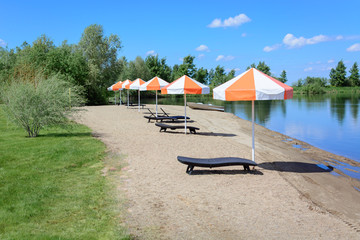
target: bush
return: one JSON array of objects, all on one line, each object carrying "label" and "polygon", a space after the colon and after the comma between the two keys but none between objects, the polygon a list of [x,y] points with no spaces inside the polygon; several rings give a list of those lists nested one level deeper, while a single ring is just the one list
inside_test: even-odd
[{"label": "bush", "polygon": [[321,94],[325,93],[324,87],[321,84],[317,83],[312,83],[314,84],[309,84],[302,87],[300,91],[302,92],[300,93],[311,94]]},{"label": "bush", "polygon": [[83,105],[84,101],[80,94],[80,89],[73,86],[69,83],[63,80],[59,74],[46,79],[40,76],[36,77],[34,82],[28,82],[14,81],[9,85],[5,87],[1,96],[5,105],[4,109],[9,119],[19,126],[25,129],[29,137],[35,137],[38,135],[40,130],[46,126],[61,125],[65,124],[69,121],[67,117],[77,109],[71,107]]}]

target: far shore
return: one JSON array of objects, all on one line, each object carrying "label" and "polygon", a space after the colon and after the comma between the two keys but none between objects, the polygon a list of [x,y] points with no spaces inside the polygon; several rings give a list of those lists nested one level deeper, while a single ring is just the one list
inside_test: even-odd
[{"label": "far shore", "polygon": [[[248,173],[238,166],[234,166],[210,169],[196,167],[193,176],[185,173],[186,166],[178,162],[176,157],[180,155],[190,157],[206,158],[211,157],[239,157],[251,159],[251,122],[241,119],[230,113],[186,109],[192,121],[189,125],[200,128],[197,134],[184,134],[183,130],[179,130],[160,133],[158,128],[143,117],[148,110],[119,106],[109,105],[103,106],[86,107],[77,120],[93,129],[93,134],[105,143],[109,151],[123,156],[126,165],[119,174],[119,196],[125,196],[127,208],[124,224],[129,228],[130,233],[141,239],[290,239],[360,239],[360,190],[360,181],[350,178],[337,169],[321,168],[317,164],[325,166],[334,159],[360,167],[358,162],[319,149],[298,140],[286,141],[289,137],[256,124],[255,131],[256,161],[258,165],[254,171]],[[166,111],[175,115],[184,115],[184,106],[163,105]],[[292,147],[293,144],[303,145],[306,151]],[[104,173],[113,167],[109,163]],[[153,111],[156,105],[147,105]]]}]

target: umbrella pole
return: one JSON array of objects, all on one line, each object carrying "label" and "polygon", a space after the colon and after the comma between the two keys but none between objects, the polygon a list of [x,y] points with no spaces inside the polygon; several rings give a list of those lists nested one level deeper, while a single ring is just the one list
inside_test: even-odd
[{"label": "umbrella pole", "polygon": [[129,90],[127,90],[127,107],[129,107]]},{"label": "umbrella pole", "polygon": [[158,117],[158,102],[157,89],[156,92],[156,117]]},{"label": "umbrella pole", "polygon": [[118,101],[120,101],[119,106],[122,104],[121,97],[122,90],[119,90],[119,92],[120,100]]},{"label": "umbrella pole", "polygon": [[254,132],[254,114],[255,116],[254,109],[254,100],[252,100],[252,161],[255,161],[255,147]]},{"label": "umbrella pole", "polygon": [[187,131],[187,123],[186,108],[186,93],[184,94],[184,98],[185,112],[185,135]]},{"label": "umbrella pole", "polygon": [[138,94],[138,112],[140,112],[140,89],[139,87]]},{"label": "umbrella pole", "polygon": [[116,106],[116,91],[114,91],[114,100]]}]

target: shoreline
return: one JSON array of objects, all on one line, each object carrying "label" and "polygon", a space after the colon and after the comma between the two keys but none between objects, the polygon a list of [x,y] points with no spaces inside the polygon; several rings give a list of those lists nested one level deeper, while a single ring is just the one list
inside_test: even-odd
[{"label": "shoreline", "polygon": [[[231,113],[215,112],[187,109],[188,114],[195,122],[190,125],[200,128],[199,134],[186,135],[181,131],[160,133],[157,127],[143,118],[143,109],[139,114],[137,109],[128,109],[124,106],[106,106],[86,107],[87,111],[81,114],[77,121],[90,127],[96,136],[106,144],[109,151],[126,155],[127,167],[123,168],[121,175],[122,182],[119,187],[120,194],[125,194],[128,201],[128,213],[125,219],[131,233],[141,238],[174,239],[188,239],[192,237],[199,239],[232,239],[240,236],[251,239],[277,238],[285,239],[289,236],[297,238],[305,237],[322,239],[344,237],[355,239],[360,236],[360,191],[360,182],[347,176],[341,177],[332,175],[330,171],[318,167],[315,161],[326,164],[326,160],[339,157],[295,139],[291,142],[283,142],[290,137],[258,125],[255,126],[255,160],[259,165],[253,173],[247,174],[237,166],[209,169],[195,168],[197,174],[189,176],[185,173],[186,166],[176,161],[176,156],[181,155],[191,157],[217,157],[236,156],[251,159],[251,122],[240,118]],[[183,115],[184,106],[161,105],[165,110],[175,115]],[[309,148],[306,152],[291,146],[294,142]],[[352,163],[353,160],[341,157],[341,161]],[[154,110],[155,105],[146,105]],[[258,229],[255,233],[250,229]]]}]

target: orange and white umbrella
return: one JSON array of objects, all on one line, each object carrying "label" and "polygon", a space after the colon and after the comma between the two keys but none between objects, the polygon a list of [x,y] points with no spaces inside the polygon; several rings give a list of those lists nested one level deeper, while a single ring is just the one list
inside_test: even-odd
[{"label": "orange and white umbrella", "polygon": [[187,128],[186,107],[186,94],[209,94],[211,89],[207,86],[185,75],[161,89],[161,93],[164,94],[184,94],[185,115],[185,135],[186,133]]},{"label": "orange and white umbrella", "polygon": [[[131,81],[127,79],[127,80],[124,81],[121,85],[121,89],[125,89],[126,87],[127,86],[133,82]],[[127,92],[127,106],[129,106],[129,89]]]},{"label": "orange and white umbrella", "polygon": [[135,80],[130,84],[125,86],[126,89],[131,89],[138,90],[138,110],[140,113],[140,86],[144,84],[146,82],[139,78],[138,78]]},{"label": "orange and white umbrella", "polygon": [[155,77],[153,78],[142,85],[140,87],[140,91],[156,90],[156,118],[158,115],[158,104],[157,91],[161,89],[169,84],[168,82],[158,77]]},{"label": "orange and white umbrella", "polygon": [[[120,81],[112,85],[108,88],[106,89],[109,91],[114,91],[115,103],[116,106],[116,91],[120,91],[119,90],[121,91],[121,87],[122,82]],[[120,105],[121,103],[121,92],[120,93]]]},{"label": "orange and white umbrella", "polygon": [[224,83],[213,89],[213,98],[216,99],[226,101],[252,101],[252,160],[255,161],[255,153],[254,130],[254,100],[282,100],[289,99],[293,97],[293,88],[269,76],[254,68],[252,68],[238,76]]}]

